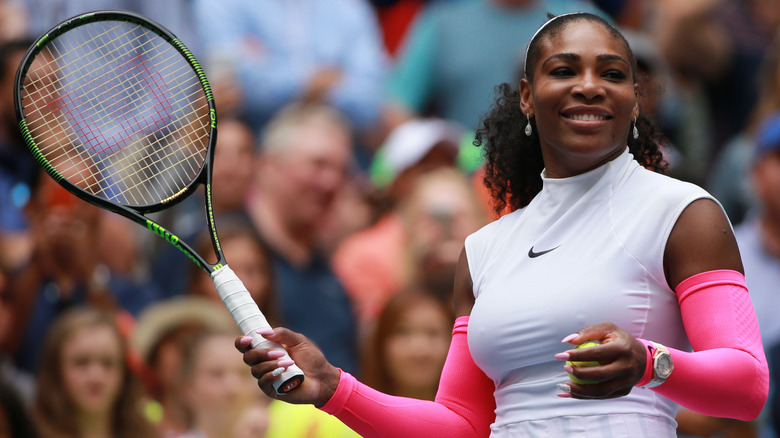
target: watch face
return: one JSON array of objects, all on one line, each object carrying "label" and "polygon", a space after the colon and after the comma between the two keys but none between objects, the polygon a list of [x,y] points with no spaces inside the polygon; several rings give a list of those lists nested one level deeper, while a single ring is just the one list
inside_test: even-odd
[{"label": "watch face", "polygon": [[662,378],[667,378],[671,373],[673,369],[673,363],[670,355],[666,354],[661,354],[657,359],[655,370],[657,375]]}]

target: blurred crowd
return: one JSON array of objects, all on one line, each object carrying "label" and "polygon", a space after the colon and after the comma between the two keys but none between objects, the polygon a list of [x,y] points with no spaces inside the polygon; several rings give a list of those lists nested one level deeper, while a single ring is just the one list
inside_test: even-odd
[{"label": "blurred crowd", "polygon": [[[232,342],[240,334],[219,299],[209,278],[176,249],[129,221],[84,203],[40,172],[17,129],[12,91],[16,69],[33,39],[63,19],[95,9],[123,9],[143,14],[175,32],[203,64],[214,91],[220,118],[213,178],[214,209],[222,247],[229,262],[270,322],[305,334],[323,349],[329,361],[386,393],[429,399],[434,397],[449,344],[454,317],[450,301],[454,268],[466,236],[497,217],[482,182],[481,154],[471,141],[501,82],[518,83],[525,45],[547,15],[584,10],[606,17],[624,31],[638,59],[642,113],[661,127],[671,175],[703,186],[720,200],[735,227],[771,370],[780,358],[780,259],[780,0],[0,0],[0,437],[356,437],[338,421],[311,406],[294,406],[270,400],[256,387]],[[772,394],[762,417],[752,424],[706,417],[682,410],[678,416],[680,436],[776,437],[780,420]],[[201,198],[195,196],[153,217],[205,254],[211,252]]]}]

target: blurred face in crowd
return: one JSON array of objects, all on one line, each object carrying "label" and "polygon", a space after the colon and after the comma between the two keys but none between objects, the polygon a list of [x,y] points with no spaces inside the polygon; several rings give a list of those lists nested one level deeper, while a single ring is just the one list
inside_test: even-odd
[{"label": "blurred face in crowd", "polygon": [[404,218],[407,224],[410,255],[418,268],[422,281],[437,294],[451,294],[455,268],[466,237],[481,227],[485,222],[483,210],[471,188],[467,178],[455,169],[442,169],[421,177],[417,182],[403,210]]},{"label": "blurred face in crowd", "polygon": [[235,337],[228,335],[220,335],[208,337],[195,345],[196,351],[192,352],[190,367],[186,377],[186,384],[188,395],[188,404],[192,410],[197,424],[207,424],[211,427],[228,428],[236,419],[238,414],[247,404],[250,400],[251,394],[250,390],[254,387],[251,376],[246,370],[241,354],[234,349],[233,344]]},{"label": "blurred face in crowd", "polygon": [[219,211],[227,211],[242,208],[252,177],[254,162],[254,137],[249,127],[240,122],[232,120],[220,121],[213,170],[213,194],[214,208]]},{"label": "blurred face in crowd", "polygon": [[296,226],[313,226],[322,221],[331,208],[337,195],[345,184],[351,152],[351,135],[339,126],[319,120],[309,120],[297,129],[288,139],[286,144],[272,152],[268,152],[268,160],[262,170],[262,178],[277,200],[287,220]]},{"label": "blurred face in crowd", "polygon": [[63,345],[62,354],[62,375],[65,388],[71,400],[80,414],[104,414],[111,410],[120,392],[124,370],[123,355],[121,348],[121,343],[113,329],[105,326],[79,328]]},{"label": "blurred face in crowd", "polygon": [[753,170],[753,184],[760,200],[769,217],[780,219],[780,149],[769,152],[756,163]]},{"label": "blurred face in crowd", "polygon": [[441,304],[430,297],[416,301],[414,305],[408,306],[395,325],[387,341],[385,355],[387,362],[388,373],[395,385],[401,393],[413,394],[421,389],[425,390],[438,381],[447,353],[451,338],[450,334],[451,328],[449,317]]},{"label": "blurred face in crowd", "polygon": [[268,268],[270,265],[266,259],[266,255],[256,243],[247,239],[235,238],[222,243],[223,250],[230,261],[230,266],[242,281],[252,296],[256,303],[262,303],[266,302],[266,295],[271,293],[271,274]]},{"label": "blurred face in crowd", "polygon": [[527,79],[521,80],[521,94],[523,98],[523,111],[535,118],[548,177],[566,177],[585,172],[613,159],[624,151],[630,125],[638,110],[630,55],[624,43],[600,24],[585,20],[577,20],[567,24],[556,34],[542,36],[539,42],[541,51],[539,61],[531,67],[533,82],[529,83]]}]

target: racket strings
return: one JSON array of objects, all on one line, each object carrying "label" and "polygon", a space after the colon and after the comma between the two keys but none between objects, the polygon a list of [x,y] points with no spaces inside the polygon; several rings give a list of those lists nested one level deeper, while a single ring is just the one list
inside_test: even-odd
[{"label": "racket strings", "polygon": [[[109,93],[118,87],[127,87],[127,82],[138,81],[138,77],[142,72],[138,72],[140,73],[129,77],[124,81],[106,90],[100,95],[95,98],[91,99],[93,103],[98,102],[105,101],[104,94]],[[99,122],[109,117],[124,109],[123,107],[113,109],[115,110],[110,113],[107,111],[102,111],[105,115],[95,122]],[[74,93],[80,91],[81,88],[88,86],[100,79],[107,74],[104,74],[96,78],[92,81],[86,83],[77,89],[73,91]],[[185,65],[181,66],[176,70],[167,75],[168,76],[177,72],[185,68],[190,67],[184,63],[179,63]],[[163,63],[171,58],[175,57],[176,53],[175,51],[173,56],[169,57],[166,59],[162,60]],[[149,61],[153,61],[160,53],[149,59]],[[129,42],[131,43],[138,40],[140,38],[135,38]],[[181,77],[179,76],[173,78],[173,80],[177,80]],[[110,52],[116,52],[119,48],[116,48]],[[144,119],[151,117],[153,115],[147,115]],[[114,42],[120,38],[115,38],[111,41]],[[123,106],[126,107],[132,103],[128,103]],[[160,45],[152,47],[155,49],[159,47]],[[100,128],[101,126],[97,126]]]},{"label": "racket strings", "polygon": [[[196,74],[182,56],[160,37],[150,31],[137,35],[138,26],[118,36],[112,35],[121,24],[96,34],[82,26],[86,32],[67,32],[81,37],[75,39],[75,46],[69,49],[68,40],[49,45],[51,58],[39,66],[46,74],[25,83],[25,89],[32,100],[29,125],[43,125],[43,132],[35,132],[49,161],[70,161],[69,167],[63,168],[61,174],[76,170],[81,176],[81,185],[86,185],[93,194],[122,203],[153,204],[172,196],[186,188],[198,174],[205,158],[208,144],[210,119],[208,103]],[[51,100],[58,91],[65,91],[71,101],[53,110],[45,100]],[[81,145],[73,145],[62,133],[78,137]],[[69,55],[79,58],[64,63],[56,61]],[[68,90],[71,78],[77,86]],[[81,77],[91,66],[97,68]],[[85,47],[86,54],[80,55],[78,50]],[[61,52],[57,46],[61,44],[67,49]],[[162,48],[174,53],[168,57]],[[106,57],[111,66],[106,68]]]},{"label": "racket strings", "polygon": [[[112,163],[117,172],[121,173],[133,167],[135,163],[132,159],[132,155],[125,155],[125,158],[113,159]],[[163,141],[170,140],[179,130],[183,130],[187,126],[180,126],[176,129],[158,140]],[[207,141],[208,137],[206,134],[208,126],[201,123],[198,130],[205,132],[195,139]],[[53,160],[62,159],[69,151],[62,146],[59,151],[62,154],[52,156]],[[208,108],[207,102],[204,101],[201,106],[194,109],[195,112],[206,111]],[[94,163],[100,165],[104,163],[115,156],[106,156],[106,157]],[[201,91],[197,89],[192,93],[178,100],[186,100]],[[64,173],[78,166],[78,164],[75,164],[70,167],[62,169]],[[107,191],[112,186],[96,192],[94,194],[100,194]],[[150,163],[147,168],[162,161],[166,157],[162,157],[160,161]],[[193,130],[189,130],[184,135],[191,136]],[[186,185],[189,181],[180,180],[181,184]],[[191,172],[197,172],[198,168],[191,168]],[[118,167],[122,163],[126,163],[125,167]],[[176,151],[172,151],[169,155],[173,155]],[[179,120],[173,122],[176,124]],[[80,181],[85,183],[85,180]]]}]

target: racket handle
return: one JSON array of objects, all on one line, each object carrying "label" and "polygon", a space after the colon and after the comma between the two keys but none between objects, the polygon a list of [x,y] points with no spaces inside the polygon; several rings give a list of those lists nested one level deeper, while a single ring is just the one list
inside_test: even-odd
[{"label": "racket handle", "polygon": [[[250,295],[243,283],[229,266],[225,265],[210,274],[220,297],[240,328],[241,332],[253,338],[251,344],[252,348],[278,349],[286,354],[280,359],[290,359],[289,355],[280,344],[266,339],[255,332],[261,328],[270,328],[269,324]],[[301,369],[295,364],[283,371],[280,378],[274,381],[273,386],[278,394],[283,395],[297,388],[304,381],[304,375]]]}]

